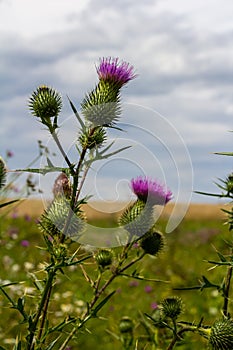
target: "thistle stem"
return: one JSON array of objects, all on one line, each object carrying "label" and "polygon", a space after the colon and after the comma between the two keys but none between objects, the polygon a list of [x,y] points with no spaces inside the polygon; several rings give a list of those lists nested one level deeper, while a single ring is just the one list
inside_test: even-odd
[{"label": "thistle stem", "polygon": [[[145,254],[144,252],[142,255],[141,255],[137,258],[133,260],[121,269],[120,268],[123,262],[123,256],[120,262],[119,260],[118,266],[109,278],[99,290],[95,287],[96,292],[92,300],[89,304],[88,310],[87,311],[83,317],[83,322],[82,320],[78,326],[79,327],[74,327],[62,345],[59,349],[60,350],[64,350],[68,344],[69,342],[75,334],[77,330],[78,329],[82,328],[83,325],[91,318],[91,314],[89,314],[89,310],[91,310],[98,300],[99,298],[106,289],[113,281],[117,276],[118,276],[124,271],[137,262],[142,259]],[[97,280],[97,285],[100,285],[99,284],[101,276],[100,274]]]},{"label": "thistle stem", "polygon": [[[37,329],[38,323],[44,308],[45,308],[46,303],[48,303],[47,299],[51,292],[53,280],[56,274],[56,272],[54,269],[48,271],[48,276],[44,289],[43,293],[37,312],[34,320],[30,328],[29,338],[27,346],[27,350],[33,350],[34,348],[34,337]],[[47,311],[47,307],[46,310],[44,311]]]},{"label": "thistle stem", "polygon": [[60,151],[66,162],[69,167],[69,168],[72,172],[73,166],[64,150],[62,146],[56,133],[52,130],[50,130],[52,136]]},{"label": "thistle stem", "polygon": [[229,266],[227,270],[227,272],[225,284],[224,295],[223,312],[224,316],[228,317],[228,311],[229,297],[230,287],[232,275],[232,266]]}]

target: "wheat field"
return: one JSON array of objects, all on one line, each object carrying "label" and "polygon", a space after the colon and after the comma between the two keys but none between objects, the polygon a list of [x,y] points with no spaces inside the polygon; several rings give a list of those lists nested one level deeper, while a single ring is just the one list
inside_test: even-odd
[{"label": "wheat field", "polygon": [[[128,203],[116,202],[91,202],[87,205],[84,205],[83,208],[86,214],[87,218],[92,219],[105,219],[109,218],[113,219],[119,217],[122,211],[127,207]],[[211,219],[216,218],[222,219],[225,215],[220,208],[229,209],[229,204],[219,203],[220,204],[200,203],[192,203],[186,208],[184,218],[187,219],[197,220],[202,219]],[[27,199],[19,201],[16,205],[12,205],[12,207],[7,207],[7,212],[9,216],[15,213],[20,216],[28,215],[34,217],[39,217],[43,212],[45,208],[49,205],[49,201],[46,202],[38,199]],[[174,209],[175,204],[169,202],[165,207],[161,209],[161,216],[166,218],[170,216]],[[179,205],[182,209],[183,205],[181,204],[177,204],[175,209],[179,211]]]}]

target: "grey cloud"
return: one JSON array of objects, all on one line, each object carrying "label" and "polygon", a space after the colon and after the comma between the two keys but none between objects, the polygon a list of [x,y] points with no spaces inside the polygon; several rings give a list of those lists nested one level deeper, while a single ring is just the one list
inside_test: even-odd
[{"label": "grey cloud", "polygon": [[[232,33],[200,33],[197,28],[193,28],[186,17],[167,12],[160,12],[153,6],[151,12],[149,6],[156,5],[156,1],[147,0],[145,8],[143,3],[123,0],[117,1],[104,0],[103,2],[92,1],[88,9],[79,14],[70,14],[67,18],[72,24],[68,29],[27,40],[19,35],[0,34],[2,44],[0,72],[1,98],[0,110],[3,122],[4,135],[3,140],[8,149],[10,145],[19,151],[20,161],[24,162],[25,156],[29,160],[32,155],[32,151],[36,152],[36,140],[42,136],[41,126],[35,126],[35,119],[27,119],[26,98],[38,84],[46,83],[79,100],[87,90],[93,87],[96,77],[94,66],[99,57],[114,55],[126,60],[135,66],[139,77],[124,90],[123,95],[124,100],[132,100],[140,103],[144,98],[148,107],[155,108],[165,115],[182,133],[193,160],[195,177],[195,189],[199,189],[201,180],[203,186],[209,186],[210,178],[216,165],[220,177],[228,167],[227,159],[223,161],[223,166],[219,167],[209,159],[209,153],[230,147],[230,135],[225,139],[224,127],[228,128],[230,118],[224,114],[223,108],[232,102]],[[209,127],[209,136],[203,127],[210,121],[222,123],[222,128],[219,132],[216,128]],[[213,92],[203,99],[202,93],[209,90]],[[140,115],[131,115],[132,122],[136,122]],[[14,101],[17,95],[19,102]],[[201,138],[198,130],[202,130]]]}]

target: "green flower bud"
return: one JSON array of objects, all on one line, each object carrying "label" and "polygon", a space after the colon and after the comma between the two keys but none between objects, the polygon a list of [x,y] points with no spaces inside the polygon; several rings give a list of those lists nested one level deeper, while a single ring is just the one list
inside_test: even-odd
[{"label": "green flower bud", "polygon": [[99,128],[95,128],[93,133],[91,135],[90,130],[89,130],[79,136],[79,141],[83,149],[92,149],[94,148],[102,145],[106,139],[106,131],[101,127],[97,127]]},{"label": "green flower bud", "polygon": [[82,233],[85,227],[85,219],[83,214],[81,211],[75,212],[71,212],[70,216],[70,202],[65,197],[61,196],[57,196],[50,205],[48,209],[43,213],[40,219],[39,225],[42,231],[52,236],[61,234],[66,226],[67,221],[69,217],[69,224],[66,230],[66,236],[72,239],[77,240]]},{"label": "green flower bud", "polygon": [[120,321],[119,325],[119,329],[121,333],[132,333],[134,326],[132,319],[127,316],[124,316]]},{"label": "green flower bud", "polygon": [[131,235],[132,237],[134,236],[138,237],[142,236],[147,232],[148,232],[151,227],[153,224],[153,208],[147,205],[141,200],[137,200],[134,204],[128,207],[122,214],[119,220],[119,224],[125,228]]},{"label": "green flower bud", "polygon": [[4,162],[2,158],[0,156],[0,188],[4,187],[6,182],[6,167]]},{"label": "green flower bud", "polygon": [[233,348],[233,320],[231,319],[223,319],[221,320],[217,320],[213,325],[211,328],[209,339],[209,345],[212,350],[232,350]]},{"label": "green flower bud", "polygon": [[172,319],[176,319],[181,313],[183,310],[183,303],[181,298],[177,297],[168,297],[162,301],[161,306],[162,311],[166,317],[168,317]]},{"label": "green flower bud", "polygon": [[29,100],[29,110],[30,108],[32,114],[40,118],[42,123],[46,124],[48,123],[50,118],[55,117],[57,117],[62,107],[62,100],[60,94],[53,89],[44,85],[39,87],[32,94],[32,95]]},{"label": "green flower bud", "polygon": [[149,232],[142,237],[140,241],[140,245],[145,252],[146,253],[155,256],[164,249],[164,238],[161,232],[153,232],[155,231],[151,230]]},{"label": "green flower bud", "polygon": [[118,120],[121,111],[120,107],[120,103],[119,90],[116,85],[110,82],[104,81],[100,81],[99,83],[93,91],[87,95],[81,104],[82,112],[88,122],[89,122],[94,126],[110,126]]},{"label": "green flower bud", "polygon": [[59,244],[59,246],[55,246],[53,250],[53,254],[55,258],[59,261],[64,259],[67,255],[67,246],[64,244]]},{"label": "green flower bud", "polygon": [[97,263],[100,268],[105,268],[111,265],[113,260],[113,252],[111,250],[105,249],[100,249],[95,256],[95,259]]},{"label": "green flower bud", "polygon": [[230,174],[227,179],[227,189],[228,193],[229,193],[233,194],[233,174]]}]

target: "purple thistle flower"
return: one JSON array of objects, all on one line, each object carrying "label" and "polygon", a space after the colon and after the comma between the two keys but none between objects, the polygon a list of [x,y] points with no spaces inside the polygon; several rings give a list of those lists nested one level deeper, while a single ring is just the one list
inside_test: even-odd
[{"label": "purple thistle flower", "polygon": [[134,73],[134,68],[128,63],[124,61],[120,62],[119,63],[119,58],[115,58],[109,57],[107,58],[102,58],[98,67],[97,68],[97,73],[99,77],[100,80],[113,82],[117,84],[121,87],[129,81],[135,78],[136,76]]},{"label": "purple thistle flower", "polygon": [[21,242],[21,246],[24,247],[28,247],[30,244],[28,240],[22,240]]},{"label": "purple thistle flower", "polygon": [[156,302],[152,302],[151,304],[151,308],[152,310],[156,310],[158,308],[158,304]]},{"label": "purple thistle flower", "polygon": [[153,289],[150,285],[146,285],[144,289],[146,293],[151,293]]},{"label": "purple thistle flower", "polygon": [[28,222],[32,221],[31,220],[31,219],[30,215],[26,214],[24,216],[24,220]]},{"label": "purple thistle flower", "polygon": [[156,180],[153,180],[147,177],[138,176],[136,179],[132,179],[131,182],[131,187],[134,193],[138,198],[140,200],[141,200],[146,203],[148,199],[150,204],[155,205],[164,205],[169,201],[171,200],[172,196],[172,192],[169,190],[165,188],[165,186],[160,183]]},{"label": "purple thistle flower", "polygon": [[129,282],[129,287],[137,287],[139,284],[139,282],[134,280],[130,281]]}]

